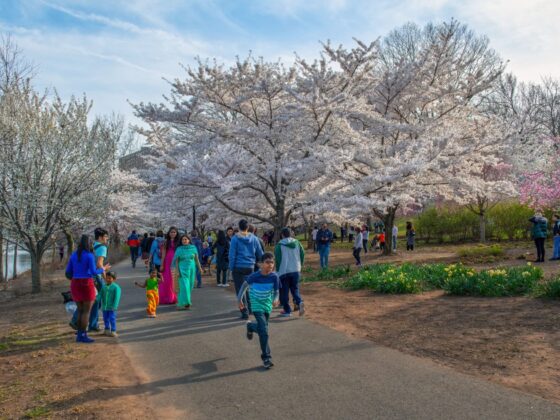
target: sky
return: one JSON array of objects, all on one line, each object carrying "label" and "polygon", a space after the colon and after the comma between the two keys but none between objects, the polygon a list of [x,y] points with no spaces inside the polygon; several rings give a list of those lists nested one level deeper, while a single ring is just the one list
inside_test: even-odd
[{"label": "sky", "polygon": [[268,60],[293,61],[295,51],[304,58],[316,58],[321,47],[320,42],[326,40],[351,46],[354,38],[369,42],[408,22],[414,22],[422,26],[429,22],[441,22],[455,19],[466,24],[478,34],[488,36],[491,45],[508,63],[507,69],[523,81],[539,81],[544,75],[560,79],[560,26],[556,21],[560,15],[560,0],[263,0],[0,0],[0,33],[10,35],[26,56],[38,68],[35,83],[38,89],[55,89],[64,99],[85,94],[94,103],[92,114],[121,113],[128,123],[137,124],[130,103],[161,102],[170,89],[167,79],[184,78],[185,72],[181,65],[192,65],[196,57],[216,59],[220,62],[232,63],[236,56],[245,57],[249,51]]}]

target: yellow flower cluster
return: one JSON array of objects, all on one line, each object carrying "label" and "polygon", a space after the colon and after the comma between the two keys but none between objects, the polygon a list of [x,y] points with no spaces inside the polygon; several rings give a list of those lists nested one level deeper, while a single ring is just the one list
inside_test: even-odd
[{"label": "yellow flower cluster", "polygon": [[508,272],[504,269],[497,269],[495,270],[488,270],[488,274],[491,276],[495,276],[506,275],[507,273]]}]

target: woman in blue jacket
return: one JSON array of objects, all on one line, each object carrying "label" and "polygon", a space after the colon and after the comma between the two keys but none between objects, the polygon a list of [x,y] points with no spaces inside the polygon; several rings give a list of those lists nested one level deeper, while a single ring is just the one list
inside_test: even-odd
[{"label": "woman in blue jacket", "polygon": [[72,297],[77,306],[78,315],[77,320],[78,329],[76,342],[90,343],[95,341],[87,336],[87,327],[89,319],[89,314],[96,297],[96,290],[93,278],[97,275],[102,274],[111,268],[110,264],[105,264],[103,268],[97,268],[88,235],[82,235],[78,248],[70,257],[66,270],[66,277],[71,279],[71,289]]}]

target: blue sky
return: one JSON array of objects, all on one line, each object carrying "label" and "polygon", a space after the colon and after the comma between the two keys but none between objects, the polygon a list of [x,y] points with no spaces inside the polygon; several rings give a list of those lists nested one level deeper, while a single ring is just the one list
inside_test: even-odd
[{"label": "blue sky", "polygon": [[63,97],[86,94],[94,103],[94,113],[105,114],[115,111],[124,115],[128,122],[136,123],[127,101],[161,101],[161,95],[169,92],[168,84],[161,78],[173,79],[185,74],[179,64],[191,64],[195,56],[216,57],[219,61],[230,62],[237,56],[245,56],[249,50],[270,60],[293,60],[294,50],[304,57],[314,58],[320,48],[319,41],[329,40],[349,45],[354,37],[368,42],[409,21],[422,25],[429,21],[438,22],[454,18],[468,25],[479,34],[488,35],[492,45],[504,59],[510,60],[508,68],[522,80],[538,81],[542,75],[560,78],[560,26],[556,21],[560,15],[560,0],[369,0],[161,0],[0,0],[0,33],[10,33],[29,59],[38,66],[36,84],[40,89],[55,87]]}]

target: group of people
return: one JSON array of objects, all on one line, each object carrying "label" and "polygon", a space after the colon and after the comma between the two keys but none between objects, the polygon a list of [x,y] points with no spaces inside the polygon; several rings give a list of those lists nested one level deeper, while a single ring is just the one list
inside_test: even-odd
[{"label": "group of people", "polygon": [[[142,257],[148,269],[148,277],[142,282],[135,281],[135,285],[146,290],[147,317],[156,318],[158,304],[176,304],[178,310],[190,309],[192,302],[191,292],[195,286],[202,287],[201,277],[204,254],[215,261],[217,287],[229,287],[229,278],[233,279],[241,318],[247,321],[252,314],[256,321],[246,323],[246,337],[252,340],[254,332],[258,334],[263,364],[267,369],[273,366],[268,342],[268,322],[273,306],[282,305],[279,317],[290,317],[294,311],[298,311],[300,316],[305,313],[305,306],[299,290],[300,275],[305,256],[301,243],[293,237],[289,228],[284,228],[273,252],[266,252],[263,240],[255,235],[256,229],[245,220],[241,220],[236,231],[232,227],[218,231],[215,239],[210,235],[203,244],[196,231],[180,235],[177,228],[171,226],[165,235],[162,230],[140,237],[134,230],[126,241],[130,249],[131,264],[135,269],[137,258]],[[89,235],[82,235],[78,248],[71,256],[66,269],[66,275],[71,281],[71,293],[77,309],[70,324],[77,332],[76,342],[91,343],[95,340],[88,336],[88,332],[101,330],[98,324],[99,309],[103,311],[104,335],[117,337],[116,315],[122,292],[116,281],[117,276],[106,261],[109,236],[106,230],[97,227],[94,233],[96,242],[90,243]],[[290,302],[290,294],[293,302],[293,308]]]},{"label": "group of people", "polygon": [[[347,235],[353,242],[352,254],[356,261],[356,266],[361,266],[361,252],[368,253],[368,245],[373,249],[384,251],[386,244],[386,234],[384,229],[375,229],[375,233],[370,244],[369,239],[370,231],[367,225],[352,227],[349,227],[353,233]],[[319,253],[321,268],[327,268],[331,244],[335,239],[333,232],[329,228],[325,222],[319,230],[316,225],[311,233],[312,237],[314,251]],[[416,233],[411,221],[406,221],[406,251],[414,251]],[[397,249],[398,233],[398,228],[395,224],[392,228],[392,249],[394,253]],[[341,237],[344,238],[346,234],[346,227],[341,227]]]},{"label": "group of people", "polygon": [[[536,247],[536,263],[541,263],[545,261],[545,243],[548,236],[548,220],[539,209],[529,220],[532,225],[531,233]],[[553,216],[552,234],[553,238],[553,255],[549,260],[553,261],[556,260],[560,260],[560,215],[556,213]]]}]

